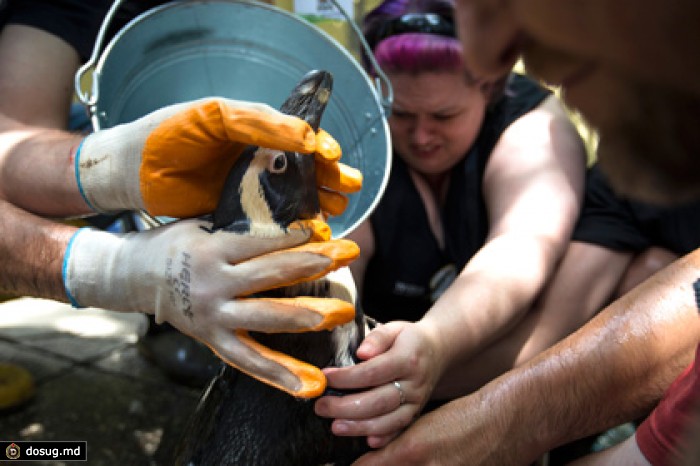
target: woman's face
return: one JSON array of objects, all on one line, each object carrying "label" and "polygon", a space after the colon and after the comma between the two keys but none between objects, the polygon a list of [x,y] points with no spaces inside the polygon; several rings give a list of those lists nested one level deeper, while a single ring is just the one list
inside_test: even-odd
[{"label": "woman's face", "polygon": [[467,85],[463,74],[458,72],[427,72],[418,74],[396,73],[387,73],[394,89],[394,101],[389,122],[393,144],[405,162],[416,171],[428,175],[442,174],[452,168],[459,160],[463,158],[474,142],[483,120],[487,103],[484,95],[477,87]]},{"label": "woman's face", "polygon": [[700,14],[700,3],[696,0],[679,0],[672,3],[644,0],[457,0],[456,17],[465,60],[477,76],[486,77],[502,74],[521,53],[529,72],[547,82],[561,86],[564,99],[569,105],[579,110],[601,136],[597,159],[620,192],[646,200],[668,202],[700,195],[700,131],[695,130],[700,124],[700,56],[697,51],[700,35],[697,20]]}]

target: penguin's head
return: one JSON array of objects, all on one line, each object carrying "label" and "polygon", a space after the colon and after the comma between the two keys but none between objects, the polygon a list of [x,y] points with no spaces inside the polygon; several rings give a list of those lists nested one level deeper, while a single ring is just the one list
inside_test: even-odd
[{"label": "penguin's head", "polygon": [[[280,236],[293,221],[313,219],[321,213],[316,184],[315,162],[313,154],[302,154],[269,149],[254,146],[246,149],[239,157],[229,173],[220,199],[213,216],[213,230],[220,229],[259,236]],[[321,119],[332,92],[332,76],[329,72],[315,70],[306,74],[295,87],[280,108],[280,112],[304,119],[314,131],[318,131]]]},{"label": "penguin's head", "polygon": [[316,182],[315,165],[313,155],[295,153],[256,147],[249,147],[243,152],[230,172],[225,185],[222,197],[213,216],[213,228],[266,237],[277,236],[283,233],[293,221],[316,218],[320,210]]}]

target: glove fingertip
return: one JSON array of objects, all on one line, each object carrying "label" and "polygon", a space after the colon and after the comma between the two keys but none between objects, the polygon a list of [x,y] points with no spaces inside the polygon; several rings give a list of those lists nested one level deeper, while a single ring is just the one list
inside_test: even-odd
[{"label": "glove fingertip", "polygon": [[341,168],[342,177],[341,178],[343,187],[347,188],[343,191],[345,192],[352,193],[360,190],[362,186],[363,182],[363,176],[360,170],[357,169],[344,164],[340,164]]},{"label": "glove fingertip", "polygon": [[316,299],[312,302],[307,298],[297,298],[301,300],[299,304],[305,307],[312,309],[322,315],[323,319],[321,323],[312,329],[313,331],[322,330],[330,330],[338,326],[352,321],[355,317],[355,309],[354,305],[341,299],[333,298]]},{"label": "glove fingertip", "polygon": [[346,209],[349,202],[348,197],[336,192],[320,189],[318,190],[319,196],[319,202],[322,210],[332,216],[337,216],[343,213]]},{"label": "glove fingertip", "polygon": [[313,242],[321,242],[330,240],[332,234],[330,226],[325,221],[318,219],[309,219],[307,220],[300,220],[290,225],[288,229],[295,230],[308,231],[311,233],[308,241]]},{"label": "glove fingertip", "polygon": [[316,182],[318,186],[322,186],[339,192],[348,193],[353,193],[358,191],[362,188],[363,176],[360,170],[341,163],[331,163],[329,164],[317,164]]},{"label": "glove fingertip", "polygon": [[345,239],[339,239],[327,244],[332,244],[333,255],[332,255],[338,267],[349,265],[353,261],[360,255],[360,248],[354,241]]},{"label": "glove fingertip", "polygon": [[246,331],[240,329],[235,332],[240,341],[254,351],[260,356],[273,362],[281,366],[290,373],[298,380],[294,387],[289,387],[249,372],[247,373],[262,382],[267,384],[298,398],[311,398],[320,396],[326,388],[326,378],[322,371],[317,367],[294,358],[286,354],[275,351],[262,345],[250,337]]},{"label": "glove fingertip", "polygon": [[315,398],[321,396],[325,390],[327,385],[325,374],[317,367],[297,360],[298,364],[286,367],[301,381],[301,387],[296,390],[284,390],[293,396],[306,399]]},{"label": "glove fingertip", "polygon": [[338,142],[328,133],[320,128],[316,134],[316,153],[318,161],[323,163],[336,162],[342,157],[342,150]]}]

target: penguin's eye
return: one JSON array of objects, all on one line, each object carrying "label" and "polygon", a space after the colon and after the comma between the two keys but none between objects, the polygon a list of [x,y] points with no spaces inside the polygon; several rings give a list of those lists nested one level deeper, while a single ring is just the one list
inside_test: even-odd
[{"label": "penguin's eye", "polygon": [[268,170],[272,173],[277,173],[277,174],[286,172],[287,166],[287,159],[284,153],[279,153],[270,159]]}]

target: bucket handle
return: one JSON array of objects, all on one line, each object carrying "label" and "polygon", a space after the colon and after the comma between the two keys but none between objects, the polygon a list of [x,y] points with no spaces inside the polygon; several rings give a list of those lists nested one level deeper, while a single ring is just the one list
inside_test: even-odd
[{"label": "bucket handle", "polygon": [[[74,84],[76,95],[81,102],[90,109],[92,115],[99,98],[99,87],[97,83],[100,77],[93,70],[91,92],[84,92],[81,84],[83,76],[96,64],[100,56],[108,27],[124,0],[115,0],[108,11],[100,28],[89,60],[79,68],[74,78]],[[376,61],[373,53],[363,34],[355,22],[337,0],[331,0],[350,26],[360,43],[376,74],[375,81],[376,90],[381,104],[387,117],[390,113],[393,102],[393,89],[389,80]],[[382,94],[384,89],[387,95]]]},{"label": "bucket handle", "polygon": [[100,56],[102,49],[102,45],[104,41],[108,27],[116,13],[116,12],[123,2],[123,0],[115,0],[106,15],[98,32],[91,56],[88,61],[79,68],[74,77],[74,85],[76,94],[79,100],[85,105],[91,109],[91,114],[98,101],[99,95],[99,88],[97,84],[99,76],[93,72],[92,83],[92,89],[91,93],[83,92],[81,84],[82,79],[89,69],[94,67]]},{"label": "bucket handle", "polygon": [[[355,22],[341,5],[338,0],[331,0],[331,1],[348,23],[358,39],[377,76],[375,78],[375,83],[381,104],[384,109],[386,117],[390,114],[393,101],[393,88],[388,78],[376,61],[372,50],[364,37],[364,35]],[[386,95],[383,94],[383,89],[386,89]]]}]

